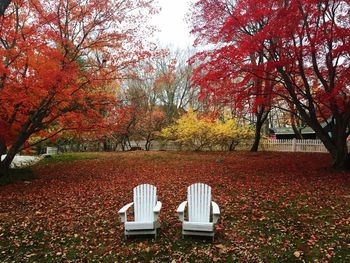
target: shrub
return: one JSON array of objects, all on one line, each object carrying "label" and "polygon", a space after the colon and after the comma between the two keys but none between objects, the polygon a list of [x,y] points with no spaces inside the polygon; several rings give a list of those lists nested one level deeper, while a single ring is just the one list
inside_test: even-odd
[{"label": "shrub", "polygon": [[175,123],[169,126],[161,131],[161,137],[166,141],[174,141],[182,149],[199,151],[207,149],[208,150],[218,149],[225,150],[234,150],[235,148],[242,140],[254,138],[254,131],[249,127],[239,125],[234,119],[230,119],[223,121],[207,117],[200,117],[194,112],[191,110],[185,114]]}]

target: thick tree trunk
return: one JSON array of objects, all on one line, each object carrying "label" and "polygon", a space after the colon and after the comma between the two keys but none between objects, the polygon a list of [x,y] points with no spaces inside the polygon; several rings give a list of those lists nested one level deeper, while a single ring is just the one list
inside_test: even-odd
[{"label": "thick tree trunk", "polygon": [[9,169],[12,162],[15,156],[18,152],[20,148],[23,144],[18,144],[20,143],[13,145],[9,150],[6,155],[4,159],[0,162],[0,176],[4,176],[5,175],[7,170]]},{"label": "thick tree trunk", "polygon": [[[332,167],[337,170],[350,170],[349,163],[350,162],[346,139],[349,134],[350,108],[346,106],[344,112],[340,113],[337,104],[333,101],[330,102],[330,108],[332,111],[332,115],[333,122],[331,130],[332,136],[329,135],[329,131],[323,128],[317,116],[315,105],[316,102],[310,92],[307,98],[309,102],[307,109],[295,92],[295,87],[291,77],[282,67],[278,66],[277,69],[281,75],[285,83],[287,90],[290,95],[294,105],[295,105],[296,109],[305,122],[315,131],[316,135],[323,143],[331,155],[333,162]],[[307,79],[305,77],[304,81],[308,87]],[[333,86],[334,86],[334,83],[329,83]]]},{"label": "thick tree trunk", "polygon": [[6,146],[4,142],[0,141],[0,156],[6,154]]},{"label": "thick tree trunk", "polygon": [[6,156],[0,163],[0,174],[3,175],[4,175],[9,168],[15,156],[20,150],[28,138],[29,137],[27,134],[23,133],[21,133],[18,137],[17,139],[7,152],[6,155]]},{"label": "thick tree trunk", "polygon": [[336,170],[350,170],[350,159],[349,152],[347,146],[347,139],[348,133],[346,132],[347,128],[347,120],[343,121],[340,117],[335,122],[335,123],[332,129],[332,136],[329,136],[328,133],[324,132],[322,128],[320,129],[314,129],[318,137],[323,143],[331,155],[332,159],[332,167]]},{"label": "thick tree trunk", "polygon": [[6,175],[8,168],[6,168],[0,161],[0,177],[2,177]]},{"label": "thick tree trunk", "polygon": [[[335,132],[336,136],[334,140],[334,144],[335,146],[330,152],[332,156],[332,167],[337,170],[350,170],[350,154],[348,150],[346,134],[341,132],[337,131],[339,132]],[[336,134],[339,133],[341,134]]]},{"label": "thick tree trunk", "polygon": [[334,155],[332,154],[333,160],[332,167],[336,170],[340,170],[338,171],[345,170],[350,170],[350,153],[346,152],[345,151],[341,149],[337,149],[336,153]]},{"label": "thick tree trunk", "polygon": [[259,147],[261,136],[261,132],[263,125],[266,120],[269,113],[269,111],[265,111],[264,108],[262,108],[256,113],[257,119],[255,129],[255,135],[254,142],[250,150],[252,152],[257,152]]}]

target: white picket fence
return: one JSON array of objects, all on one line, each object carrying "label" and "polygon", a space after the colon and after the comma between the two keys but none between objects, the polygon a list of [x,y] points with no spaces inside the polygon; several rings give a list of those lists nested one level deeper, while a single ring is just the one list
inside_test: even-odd
[{"label": "white picket fence", "polygon": [[[268,139],[261,142],[260,149],[263,151],[271,151],[292,152],[315,152],[326,153],[328,152],[321,140],[309,139]],[[348,148],[350,151],[350,141],[348,141]]]},{"label": "white picket fence", "polygon": [[[311,139],[265,139],[261,141],[259,147],[259,151],[269,151],[292,152],[313,152],[326,153],[328,152],[321,140]],[[156,141],[152,141],[151,145],[150,150],[157,151],[161,150],[168,151],[177,151],[186,150],[185,148],[181,148],[180,146],[173,142],[163,143]],[[240,151],[249,151],[253,143],[253,140],[247,140],[239,143],[235,149],[235,150]],[[139,142],[131,141],[131,147],[139,147],[144,150],[145,141],[137,141]],[[53,147],[47,147],[47,151],[46,154],[57,154],[57,148]],[[215,147],[210,149],[202,149],[205,151],[223,151],[222,147]],[[63,147],[67,152],[72,151],[72,147],[64,148],[66,146],[61,146],[61,150]],[[348,141],[348,148],[350,153],[350,141]],[[116,150],[121,152],[121,148],[117,148]],[[92,151],[96,150],[96,148],[93,148]],[[80,151],[79,148],[75,151]]]},{"label": "white picket fence", "polygon": [[54,155],[58,153],[58,148],[56,147],[47,147],[46,150],[46,154],[49,155]]},{"label": "white picket fence", "polygon": [[[266,139],[261,141],[259,148],[259,151],[269,151],[292,152],[313,152],[326,153],[328,152],[321,140],[315,139]],[[178,151],[182,149],[177,145],[173,142],[169,142],[163,145],[156,141],[152,141],[150,150],[155,150]],[[250,140],[246,141],[242,141],[236,148],[236,150],[243,150],[247,151],[251,148],[253,141]],[[145,145],[142,142],[136,145],[132,144],[132,146],[141,146]],[[215,148],[211,151],[221,151],[221,148]],[[350,152],[350,141],[348,141],[348,148]]]}]

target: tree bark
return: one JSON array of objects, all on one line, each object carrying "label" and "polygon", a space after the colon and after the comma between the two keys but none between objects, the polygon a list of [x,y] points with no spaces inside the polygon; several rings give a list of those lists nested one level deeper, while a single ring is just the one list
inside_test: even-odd
[{"label": "tree bark", "polygon": [[265,121],[266,121],[269,111],[265,111],[264,107],[258,110],[257,114],[256,112],[257,119],[255,129],[255,133],[254,142],[250,150],[252,152],[257,152],[259,147],[261,136],[261,130]]},{"label": "tree bark", "polygon": [[10,148],[7,152],[6,156],[0,163],[0,176],[4,176],[5,175],[7,170],[9,169],[12,162],[15,156],[20,150],[22,146],[28,138],[29,137],[23,134],[18,137],[18,138],[15,142]]},{"label": "tree bark", "polygon": [[255,134],[254,141],[252,146],[250,150],[252,152],[257,152],[259,147],[261,136],[261,132],[262,124],[259,122],[256,123]]},{"label": "tree bark", "polygon": [[293,122],[292,124],[292,128],[296,139],[303,139],[302,133],[301,132]]},{"label": "tree bark", "polygon": [[104,139],[103,142],[103,150],[104,152],[108,152],[110,150],[109,145],[107,139]]},{"label": "tree bark", "polygon": [[6,175],[8,168],[5,167],[2,163],[1,161],[0,163],[0,177],[2,177]]},{"label": "tree bark", "polygon": [[[332,154],[333,160],[332,167],[336,170],[340,170],[338,171],[345,170],[350,170],[350,153],[348,153],[348,151],[341,147],[338,147],[334,153]],[[345,144],[346,148],[348,147]]]},{"label": "tree bark", "polygon": [[350,170],[350,154],[348,150],[347,143],[347,138],[348,134],[346,133],[347,125],[338,120],[338,121],[335,122],[332,133],[333,143],[334,147],[330,151],[330,152],[332,156],[332,162],[333,160],[332,167],[336,170]]},{"label": "tree bark", "polygon": [[5,154],[6,152],[6,144],[4,142],[0,140],[0,156]]},{"label": "tree bark", "polygon": [[151,143],[153,139],[152,138],[151,133],[149,133],[146,139],[145,148],[146,151],[149,151],[150,149]]}]

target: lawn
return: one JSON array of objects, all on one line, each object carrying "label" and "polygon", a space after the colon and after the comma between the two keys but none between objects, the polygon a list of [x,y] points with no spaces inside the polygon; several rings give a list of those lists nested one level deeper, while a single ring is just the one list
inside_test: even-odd
[{"label": "lawn", "polygon": [[[249,153],[245,152],[219,153],[138,152],[121,153],[97,153],[64,155],[44,160],[32,168],[33,176],[20,181],[0,186],[0,262],[59,262],[64,261],[101,262],[147,261],[162,262],[210,262],[214,261],[237,262],[306,262],[350,262],[350,173],[336,173],[328,169],[330,161],[327,154],[275,153]],[[222,215],[216,230],[215,242],[205,238],[181,237],[181,225],[175,212],[179,203],[186,199],[186,186],[196,182],[208,183],[212,188],[213,199],[219,204]],[[123,226],[118,219],[117,211],[125,204],[132,200],[132,188],[141,183],[149,183],[157,186],[159,198],[163,203],[161,214],[161,227],[157,240],[147,236],[124,239]]]}]

